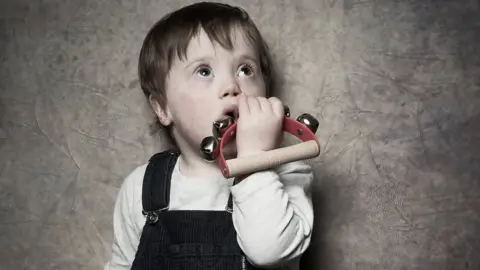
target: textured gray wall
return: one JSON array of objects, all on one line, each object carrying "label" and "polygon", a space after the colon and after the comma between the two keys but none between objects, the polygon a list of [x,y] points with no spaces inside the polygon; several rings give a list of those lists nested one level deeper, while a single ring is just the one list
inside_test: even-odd
[{"label": "textured gray wall", "polygon": [[[349,0],[255,1],[227,1],[241,5],[250,12],[269,41],[285,77],[281,97],[290,106],[293,116],[306,112],[315,113],[322,124],[317,134],[324,145],[322,155],[312,162],[316,173],[315,193],[316,219],[315,239],[308,255],[311,269],[480,269],[480,46],[479,1],[402,0]],[[137,56],[144,36],[151,25],[165,13],[192,1],[69,0],[55,1],[1,0],[0,8],[0,269],[100,269],[110,255],[112,210],[118,189],[123,179],[135,166],[145,163],[150,155],[165,148],[164,139],[148,136],[149,111],[141,93],[136,75]]]}]

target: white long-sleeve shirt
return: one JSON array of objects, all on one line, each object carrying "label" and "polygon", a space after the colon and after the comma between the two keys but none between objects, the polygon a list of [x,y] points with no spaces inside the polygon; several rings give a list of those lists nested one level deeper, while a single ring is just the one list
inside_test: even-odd
[{"label": "white long-sleeve shirt", "polygon": [[[294,162],[282,165],[274,169],[255,173],[249,176],[239,183],[232,187],[233,179],[202,179],[181,175],[178,160],[172,173],[170,197],[170,210],[224,210],[231,191],[233,199],[233,224],[237,234],[237,242],[251,263],[261,267],[265,267],[275,265],[281,269],[298,269],[300,256],[310,244],[313,222],[313,208],[311,198],[311,188],[313,177],[311,167],[301,162]],[[113,216],[114,238],[112,248],[112,258],[105,266],[105,270],[121,270],[130,269],[134,259],[146,219],[142,213],[142,191],[143,179],[147,164],[135,169],[125,180],[119,192],[115,206]]]}]

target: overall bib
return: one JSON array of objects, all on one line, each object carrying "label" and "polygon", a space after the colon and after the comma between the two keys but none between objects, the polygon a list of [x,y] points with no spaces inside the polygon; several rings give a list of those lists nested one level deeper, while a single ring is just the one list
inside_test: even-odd
[{"label": "overall bib", "polygon": [[185,211],[175,210],[169,211],[170,186],[172,173],[178,158],[179,153],[168,150],[154,155],[149,161],[143,181],[142,197],[143,213],[147,216],[136,255],[131,269],[136,270],[192,270],[196,269],[215,270],[250,270],[259,269],[249,263],[237,242],[237,235],[232,222],[232,195],[230,194],[225,211]]}]

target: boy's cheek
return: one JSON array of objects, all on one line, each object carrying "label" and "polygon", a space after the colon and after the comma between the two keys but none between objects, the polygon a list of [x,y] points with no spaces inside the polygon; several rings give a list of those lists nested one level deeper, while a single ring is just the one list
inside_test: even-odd
[{"label": "boy's cheek", "polygon": [[206,130],[211,129],[211,123],[209,128],[208,126],[210,121],[206,119],[205,111],[202,114],[201,108],[193,104],[188,104],[190,103],[186,102],[182,104],[176,104],[177,109],[173,111],[173,120],[175,124],[179,128],[179,132],[186,133],[182,135],[194,134],[205,133]]},{"label": "boy's cheek", "polygon": [[244,81],[241,86],[242,92],[248,96],[266,96],[266,89],[263,80],[252,80],[248,81]]},{"label": "boy's cheek", "polygon": [[184,112],[183,118],[178,120],[181,121],[185,134],[183,135],[190,137],[199,145],[204,138],[213,135],[213,117],[207,112],[200,110],[193,110],[189,112]]}]

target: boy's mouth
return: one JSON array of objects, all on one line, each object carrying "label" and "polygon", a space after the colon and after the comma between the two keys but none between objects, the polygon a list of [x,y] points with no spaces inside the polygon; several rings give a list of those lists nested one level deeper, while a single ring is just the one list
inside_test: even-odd
[{"label": "boy's mouth", "polygon": [[226,113],[226,115],[234,119],[236,118],[234,112],[230,112]]},{"label": "boy's mouth", "polygon": [[213,127],[212,131],[214,136],[215,137],[219,139],[222,137],[224,133],[231,125],[235,123],[238,118],[238,110],[236,106],[231,106],[225,109],[224,109],[222,113],[219,118],[216,119],[213,123]]},{"label": "boy's mouth", "polygon": [[225,116],[231,117],[235,122],[238,118],[239,117],[238,108],[237,106],[231,106],[227,108],[223,111],[223,113],[222,117]]}]

